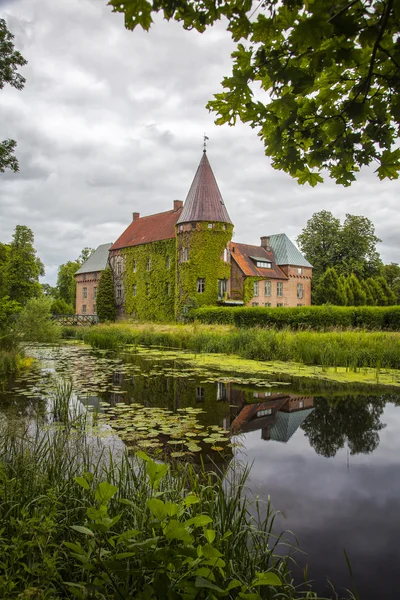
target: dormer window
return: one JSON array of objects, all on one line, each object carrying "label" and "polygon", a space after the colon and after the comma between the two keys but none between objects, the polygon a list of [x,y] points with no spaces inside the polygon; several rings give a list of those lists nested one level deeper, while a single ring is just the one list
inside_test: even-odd
[{"label": "dormer window", "polygon": [[258,268],[262,268],[271,269],[272,267],[272,263],[265,258],[263,257],[258,257],[250,256],[250,257],[254,262]]},{"label": "dormer window", "polygon": [[256,262],[256,266],[260,268],[265,268],[270,269],[272,268],[272,264],[273,263],[260,260],[257,260]]}]

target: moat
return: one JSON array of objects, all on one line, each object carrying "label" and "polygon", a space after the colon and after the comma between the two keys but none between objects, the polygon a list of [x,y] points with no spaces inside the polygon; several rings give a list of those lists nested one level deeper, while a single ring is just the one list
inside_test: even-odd
[{"label": "moat", "polygon": [[[168,415],[175,428],[185,419],[195,417],[208,445],[189,440],[188,447],[182,443],[173,449],[177,456],[196,458],[201,449],[209,467],[222,474],[232,461],[252,464],[249,482],[250,491],[266,501],[271,497],[273,507],[281,512],[274,527],[294,532],[303,553],[296,552],[297,574],[308,564],[308,577],[315,582],[315,590],[326,596],[333,595],[328,580],[342,595],[344,588],[354,588],[344,553],[350,561],[355,586],[362,600],[397,598],[395,575],[400,524],[397,514],[400,491],[400,396],[364,387],[350,393],[336,387],[329,393],[311,385],[290,385],[286,382],[256,377],[225,376],[185,364],[181,353],[129,350],[120,355],[92,350],[82,345],[66,344],[59,348],[35,345],[26,350],[38,360],[33,369],[12,383],[0,395],[0,418],[38,419],[48,426],[47,406],[57,380],[71,380],[75,403],[105,418],[125,410],[127,427],[111,429],[105,443],[119,438],[147,446],[149,451],[162,449],[154,423]],[[129,416],[135,407],[142,411],[142,424],[136,423],[135,437],[129,436]],[[224,439],[231,442],[228,452]],[[144,422],[153,419],[152,428]],[[288,534],[291,544],[296,540]]]}]

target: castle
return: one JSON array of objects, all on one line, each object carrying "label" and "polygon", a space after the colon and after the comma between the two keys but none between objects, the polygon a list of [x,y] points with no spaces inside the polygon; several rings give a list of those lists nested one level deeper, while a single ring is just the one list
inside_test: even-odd
[{"label": "castle", "polygon": [[127,315],[143,320],[166,321],[180,317],[193,307],[224,305],[271,306],[302,306],[311,304],[312,267],[285,234],[262,236],[260,246],[232,242],[233,226],[208,159],[205,149],[185,202],[174,200],[172,210],[143,217],[133,212],[132,221],[115,243],[101,245],[76,273],[76,314],[95,314],[97,286],[101,271],[109,264],[113,272],[117,313],[120,317]]}]

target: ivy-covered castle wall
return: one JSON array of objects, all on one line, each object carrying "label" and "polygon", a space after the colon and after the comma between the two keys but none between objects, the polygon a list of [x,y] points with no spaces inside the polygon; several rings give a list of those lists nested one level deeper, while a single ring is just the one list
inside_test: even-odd
[{"label": "ivy-covered castle wall", "polygon": [[[228,249],[228,245],[232,237],[233,226],[219,222],[210,223],[204,222],[197,222],[176,226],[176,250],[177,272],[176,299],[176,316],[178,317],[185,311],[185,307],[197,307],[215,305],[218,301],[218,280],[225,280],[229,283],[231,268]],[[198,279],[204,280],[204,291],[198,292]]]},{"label": "ivy-covered castle wall", "polygon": [[124,266],[122,276],[124,291],[124,308],[126,315],[131,316],[139,320],[160,321],[170,321],[174,319],[176,275],[176,239],[169,239],[126,248],[122,252]]}]

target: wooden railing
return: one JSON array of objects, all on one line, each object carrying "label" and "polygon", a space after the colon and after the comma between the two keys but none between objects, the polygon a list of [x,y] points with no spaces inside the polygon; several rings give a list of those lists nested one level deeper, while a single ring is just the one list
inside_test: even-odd
[{"label": "wooden railing", "polygon": [[87,325],[87,324],[91,325],[98,324],[99,320],[97,315],[53,315],[52,319],[63,325]]}]

